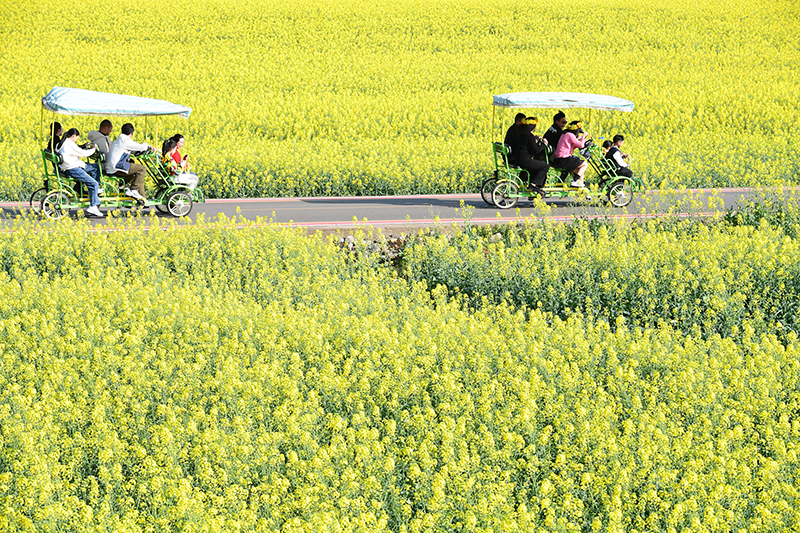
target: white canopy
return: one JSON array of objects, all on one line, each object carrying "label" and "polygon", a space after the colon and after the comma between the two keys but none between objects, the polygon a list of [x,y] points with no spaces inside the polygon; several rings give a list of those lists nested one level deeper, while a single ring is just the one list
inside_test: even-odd
[{"label": "white canopy", "polygon": [[167,101],[133,96],[70,88],[54,87],[42,100],[43,107],[55,113],[71,115],[128,116],[146,116],[179,115],[184,118],[188,118],[192,110],[187,107],[171,103]]},{"label": "white canopy", "polygon": [[633,102],[612,96],[582,93],[552,92],[519,92],[493,96],[493,105],[504,108],[540,108],[557,109],[576,108],[632,112],[634,106]]}]

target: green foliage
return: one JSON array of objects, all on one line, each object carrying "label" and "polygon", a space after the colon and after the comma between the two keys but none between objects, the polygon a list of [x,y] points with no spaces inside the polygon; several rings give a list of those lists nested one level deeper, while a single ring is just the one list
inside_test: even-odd
[{"label": "green foliage", "polygon": [[741,336],[741,324],[747,320],[758,334],[776,332],[781,336],[799,331],[800,243],[797,239],[798,206],[777,202],[752,204],[739,215],[727,217],[737,224],[711,223],[673,219],[642,222],[583,220],[570,224],[538,222],[497,230],[485,228],[471,229],[444,236],[415,238],[403,251],[404,271],[409,278],[424,281],[431,287],[445,285],[452,294],[465,294],[475,306],[505,301],[565,318],[576,313],[613,324],[618,317],[624,317],[628,323],[643,327],[655,327],[667,324],[681,332]]}]

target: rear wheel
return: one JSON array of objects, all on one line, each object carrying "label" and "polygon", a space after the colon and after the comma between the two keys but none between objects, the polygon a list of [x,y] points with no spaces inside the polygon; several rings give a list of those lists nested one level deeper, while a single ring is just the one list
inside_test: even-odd
[{"label": "rear wheel", "polygon": [[632,201],[633,191],[629,181],[625,180],[618,180],[612,183],[608,189],[608,202],[615,207],[620,208],[627,206]]},{"label": "rear wheel", "polygon": [[497,177],[490,177],[484,181],[481,190],[481,195],[484,202],[491,206],[495,206],[492,199],[492,193],[497,183]]},{"label": "rear wheel", "polygon": [[68,214],[70,201],[68,196],[62,191],[52,191],[43,198],[40,205],[40,212],[46,217],[50,219],[59,219]]},{"label": "rear wheel", "polygon": [[41,205],[42,201],[48,193],[48,189],[45,187],[41,187],[32,193],[29,202],[30,210],[32,213],[37,215],[41,213]]},{"label": "rear wheel", "polygon": [[505,181],[497,184],[493,190],[492,195],[493,204],[500,209],[507,209],[512,207],[517,203],[519,191],[517,185],[511,182]]},{"label": "rear wheel", "polygon": [[167,199],[166,206],[167,209],[170,214],[175,217],[181,217],[186,216],[192,211],[192,202],[191,193],[184,190],[179,190],[170,194]]}]

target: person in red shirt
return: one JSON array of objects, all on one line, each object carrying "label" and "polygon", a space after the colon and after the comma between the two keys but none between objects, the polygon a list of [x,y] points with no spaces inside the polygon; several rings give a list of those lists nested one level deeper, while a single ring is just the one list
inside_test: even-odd
[{"label": "person in red shirt", "polygon": [[176,149],[173,154],[173,159],[185,172],[189,172],[189,168],[187,160],[189,156],[181,156],[180,150],[185,143],[184,135],[180,134],[176,134],[170,139],[176,142]]}]

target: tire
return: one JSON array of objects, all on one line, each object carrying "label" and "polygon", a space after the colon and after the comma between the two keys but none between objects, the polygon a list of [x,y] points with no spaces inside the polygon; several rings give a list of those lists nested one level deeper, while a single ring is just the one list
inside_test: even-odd
[{"label": "tire", "polygon": [[63,191],[52,191],[43,198],[40,205],[40,210],[41,214],[50,219],[56,220],[66,216],[69,212],[69,207],[70,199]]},{"label": "tire", "polygon": [[166,202],[166,208],[171,215],[175,217],[181,217],[186,216],[192,211],[192,198],[190,192],[183,190],[178,190],[169,195]]},{"label": "tire", "polygon": [[633,191],[629,181],[625,180],[618,180],[609,185],[607,196],[608,202],[613,206],[619,208],[626,207],[632,201]]},{"label": "tire", "polygon": [[484,202],[490,206],[494,207],[494,203],[492,199],[492,193],[497,183],[497,177],[490,177],[483,182],[481,189],[481,195]]},{"label": "tire", "polygon": [[512,195],[517,195],[519,192],[517,185],[509,181],[505,181],[497,184],[493,190],[492,195],[493,204],[500,209],[507,209],[513,207],[518,202],[518,196],[509,196]]},{"label": "tire", "polygon": [[41,187],[32,193],[29,201],[30,211],[34,214],[39,215],[41,212],[41,204],[43,199],[47,196],[48,190],[46,187]]}]

